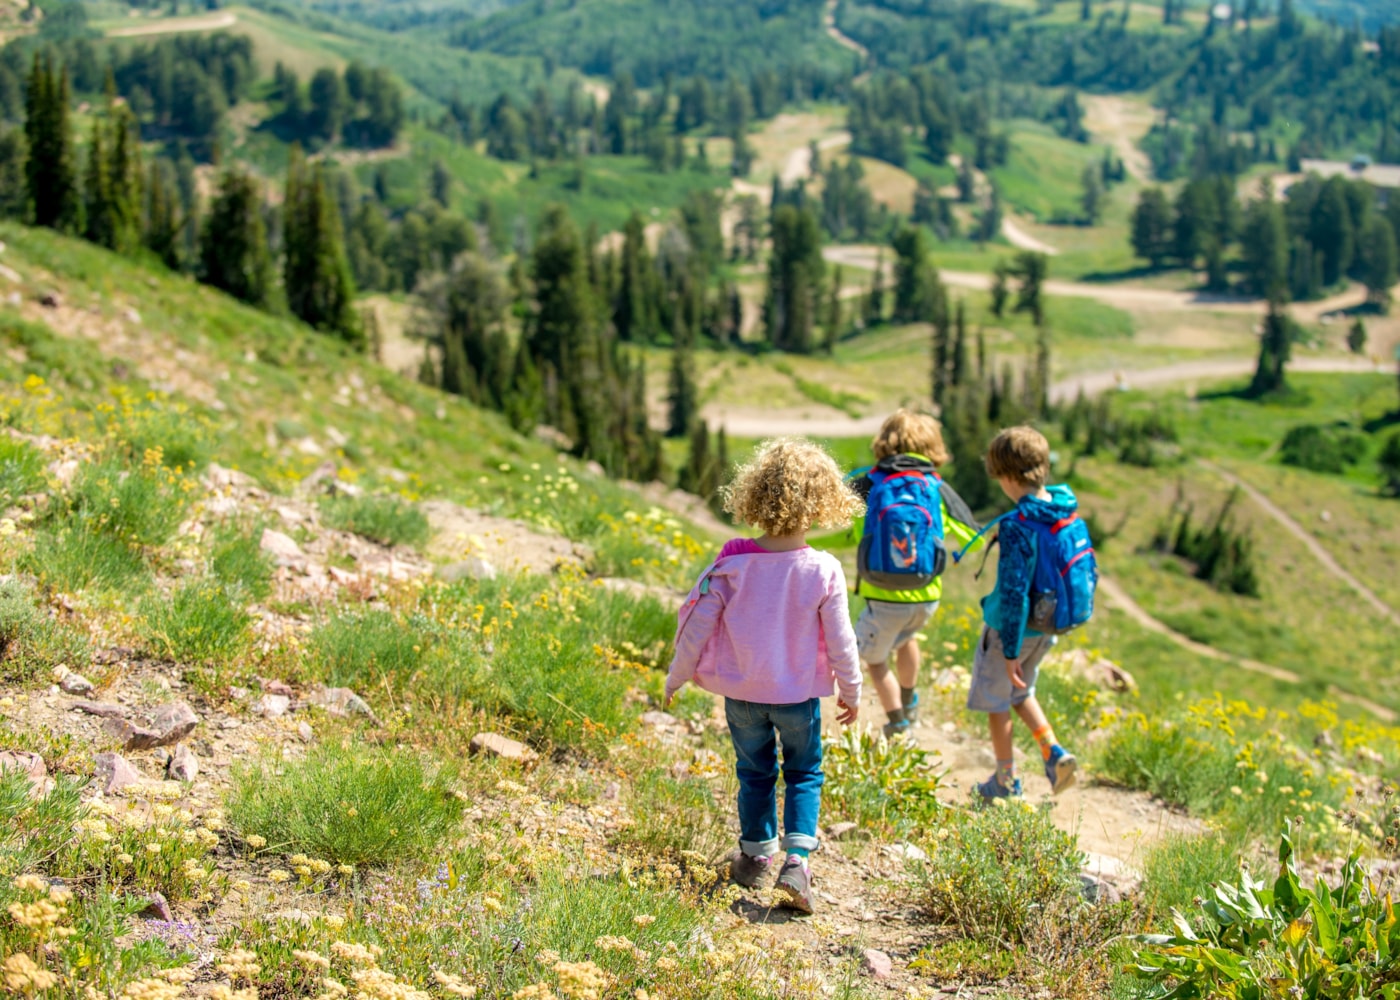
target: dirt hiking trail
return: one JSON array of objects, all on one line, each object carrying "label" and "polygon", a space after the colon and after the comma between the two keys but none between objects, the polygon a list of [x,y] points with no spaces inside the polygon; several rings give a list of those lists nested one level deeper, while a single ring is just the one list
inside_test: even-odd
[{"label": "dirt hiking trail", "polygon": [[237,15],[228,11],[201,16],[166,18],[150,23],[110,29],[107,33],[107,37],[118,38],[142,37],[176,33],[208,32],[232,28],[238,21]]}]

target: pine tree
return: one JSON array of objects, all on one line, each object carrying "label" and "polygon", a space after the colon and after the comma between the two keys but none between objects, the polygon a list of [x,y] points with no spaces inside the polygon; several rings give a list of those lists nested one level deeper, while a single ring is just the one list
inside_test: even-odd
[{"label": "pine tree", "polygon": [[507,298],[505,283],[497,267],[472,252],[458,255],[450,272],[425,284],[416,298],[423,325],[419,332],[441,352],[440,387],[445,391],[465,397],[475,403],[503,410],[511,387],[515,359],[504,326]]},{"label": "pine tree", "polygon": [[935,406],[942,408],[947,397],[949,371],[951,330],[947,311],[943,310],[932,326],[931,335],[932,373],[932,396]]},{"label": "pine tree", "polygon": [[842,304],[841,297],[843,281],[842,269],[838,266],[835,270],[829,291],[826,314],[823,323],[825,330],[825,350],[828,355],[832,355],[842,332]]},{"label": "pine tree", "polygon": [[657,325],[656,280],[645,233],[645,224],[640,214],[634,212],[625,224],[620,271],[620,282],[613,312],[614,325],[621,340],[646,343],[653,339]]},{"label": "pine tree", "polygon": [[990,292],[991,298],[991,308],[994,316],[1000,318],[1004,316],[1005,309],[1009,296],[1008,280],[1011,272],[1010,265],[1003,259],[999,259],[994,269],[994,277]]},{"label": "pine tree", "polygon": [[1288,285],[1288,236],[1283,211],[1274,198],[1271,187],[1264,187],[1259,198],[1251,203],[1246,211],[1241,240],[1244,273],[1246,282],[1253,293],[1269,299],[1281,294]]},{"label": "pine tree", "polygon": [[178,217],[176,200],[178,195],[169,182],[164,161],[154,159],[149,166],[147,186],[146,217],[144,231],[144,243],[169,269],[178,270],[181,266],[181,223]]},{"label": "pine tree", "polygon": [[1259,397],[1281,391],[1286,388],[1286,366],[1291,356],[1291,346],[1293,338],[1292,322],[1282,301],[1276,297],[1270,301],[1260,345],[1260,351],[1257,368],[1249,390],[1251,397]]},{"label": "pine tree", "polygon": [[1025,251],[1018,255],[1013,273],[1020,279],[1015,312],[1029,312],[1037,326],[1043,325],[1045,320],[1043,290],[1044,283],[1048,275],[1049,265],[1046,255],[1032,251]]},{"label": "pine tree", "polygon": [[23,132],[17,128],[0,129],[0,217],[22,221],[29,217],[28,192],[25,177],[25,165],[28,158],[27,142]]},{"label": "pine tree", "polygon": [[87,164],[84,177],[85,227],[82,235],[90,242],[111,249],[116,249],[116,229],[115,225],[112,186],[108,172],[109,165],[105,142],[105,130],[100,119],[94,121],[87,152]]},{"label": "pine tree", "polygon": [[57,72],[49,57],[36,54],[33,59],[25,100],[25,136],[29,152],[26,168],[27,187],[35,224],[64,231],[73,231],[80,225],[81,198],[77,182],[68,116],[69,82],[67,71]]},{"label": "pine tree", "polygon": [[1396,236],[1390,221],[1382,215],[1372,214],[1365,224],[1359,242],[1358,253],[1369,302],[1384,311],[1389,311],[1393,288],[1397,280],[1397,253]]},{"label": "pine tree", "polygon": [[200,244],[200,280],[258,308],[271,309],[275,298],[273,270],[262,214],[262,198],[256,182],[249,175],[231,169],[222,176],[219,192],[212,203],[202,229]]},{"label": "pine tree", "polygon": [[955,387],[963,385],[967,380],[968,372],[966,309],[964,300],[959,299],[957,304],[952,352],[950,361],[949,380],[950,384]]},{"label": "pine tree", "polygon": [[1081,179],[1082,183],[1081,204],[1085,224],[1089,226],[1097,226],[1102,218],[1105,193],[1103,188],[1102,169],[1099,165],[1089,164],[1084,169]]},{"label": "pine tree", "polygon": [[1354,354],[1364,354],[1368,340],[1368,331],[1363,319],[1358,317],[1349,329],[1347,337],[1347,347]]},{"label": "pine tree", "polygon": [[1171,211],[1165,193],[1159,188],[1153,187],[1143,191],[1132,217],[1132,246],[1138,257],[1148,260],[1154,269],[1160,268],[1172,251]]},{"label": "pine tree", "polygon": [[685,340],[677,340],[673,348],[670,373],[668,401],[668,436],[674,438],[684,437],[690,433],[698,415],[699,410],[698,389],[696,384],[693,355],[689,345]]},{"label": "pine tree", "polygon": [[790,205],[781,205],[774,214],[772,229],[772,247],[764,306],[765,324],[769,341],[775,348],[796,353],[810,352],[824,266],[821,253],[820,224],[811,210]]},{"label": "pine tree", "polygon": [[872,283],[865,301],[865,307],[863,320],[866,327],[876,326],[883,322],[885,290],[884,279],[883,250],[877,253],[876,267],[872,279]]},{"label": "pine tree", "polygon": [[1034,415],[1040,418],[1046,418],[1050,412],[1051,366],[1051,354],[1050,333],[1048,327],[1042,322],[1037,327],[1036,354],[1028,406]]},{"label": "pine tree", "polygon": [[340,214],[328,190],[325,168],[320,164],[309,170],[299,153],[294,151],[289,167],[283,211],[284,245],[284,284],[288,305],[293,314],[317,330],[335,335],[358,349],[363,349],[364,337],[354,305],[355,289],[342,239]]}]

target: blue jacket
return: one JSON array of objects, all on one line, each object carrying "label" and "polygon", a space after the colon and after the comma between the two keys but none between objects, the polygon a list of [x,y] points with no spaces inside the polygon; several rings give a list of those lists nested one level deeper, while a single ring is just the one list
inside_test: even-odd
[{"label": "blue jacket", "polygon": [[1005,655],[1012,659],[1019,657],[1024,636],[1040,634],[1027,628],[1038,535],[1034,530],[1022,524],[1020,516],[1047,524],[1053,524],[1075,513],[1078,507],[1077,499],[1068,485],[1047,486],[1051,499],[1043,500],[1030,496],[1022,499],[1014,512],[998,523],[1000,548],[996,588],[981,601],[986,625],[999,633]]}]

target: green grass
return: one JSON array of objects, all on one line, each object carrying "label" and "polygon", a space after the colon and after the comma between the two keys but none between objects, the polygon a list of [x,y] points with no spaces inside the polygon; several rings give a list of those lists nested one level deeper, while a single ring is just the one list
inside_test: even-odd
[{"label": "green grass", "polygon": [[309,651],[318,676],[331,686],[349,686],[360,690],[377,687],[385,681],[402,688],[431,654],[431,645],[441,638],[441,630],[431,621],[416,615],[406,622],[391,610],[342,610],[316,628],[309,641]]},{"label": "green grass", "polygon": [[43,454],[30,445],[0,433],[0,501],[12,503],[21,497],[38,492],[46,485],[44,475],[45,462]]},{"label": "green grass", "polygon": [[400,497],[389,495],[364,495],[355,497],[334,497],[323,502],[320,509],[323,521],[332,528],[353,533],[384,545],[401,545],[420,547],[426,543],[431,533],[428,521],[423,513]]},{"label": "green grass", "polygon": [[15,580],[0,581],[0,677],[6,684],[24,684],[48,679],[47,674],[53,668],[61,664],[75,670],[82,670],[90,660],[90,648],[87,638],[71,627],[52,620],[38,607],[27,587]]},{"label": "green grass", "polygon": [[191,667],[222,665],[236,659],[248,643],[251,618],[243,606],[248,596],[240,589],[227,587],[215,581],[195,579],[182,583],[169,595],[153,593],[142,601],[143,633],[147,647],[152,654]]},{"label": "green grass", "polygon": [[382,750],[351,741],[341,746],[318,746],[300,760],[286,761],[268,757],[238,768],[228,804],[230,821],[243,836],[261,835],[272,848],[283,852],[300,851],[337,864],[376,866],[424,856],[452,836],[462,811],[462,802],[452,795],[455,772],[445,765],[427,765],[410,750]]},{"label": "green grass", "polygon": [[1158,842],[1147,851],[1141,865],[1143,876],[1143,902],[1150,919],[1158,926],[1168,926],[1172,910],[1191,911],[1197,899],[1211,897],[1215,884],[1230,879],[1239,871],[1240,844],[1215,832],[1200,835],[1172,835]]},{"label": "green grass", "polygon": [[687,168],[666,174],[655,172],[641,156],[593,156],[582,162],[582,185],[578,184],[578,167],[569,163],[532,165],[495,160],[476,148],[462,146],[425,127],[412,125],[407,128],[407,155],[354,166],[359,181],[368,187],[377,171],[384,170],[392,193],[391,205],[405,210],[429,202],[429,183],[435,163],[442,162],[454,177],[452,208],[474,215],[480,201],[489,199],[507,225],[521,217],[533,227],[549,204],[565,204],[580,229],[595,224],[601,232],[620,230],[634,210],[656,220],[670,214],[692,191],[727,187],[727,179],[721,172],[701,173]]},{"label": "green grass", "polygon": [[226,587],[239,588],[252,600],[264,600],[271,591],[273,566],[271,558],[262,549],[260,543],[261,528],[256,522],[246,527],[232,520],[215,526],[210,533],[209,566],[211,575]]},{"label": "green grass", "polygon": [[1046,126],[1026,121],[1014,121],[1010,130],[1010,151],[1006,165],[992,169],[990,173],[1008,205],[1042,223],[1065,220],[1077,220],[1081,214],[1082,176],[1085,166],[1102,162],[1103,150],[1093,145],[1077,143],[1057,135]]}]

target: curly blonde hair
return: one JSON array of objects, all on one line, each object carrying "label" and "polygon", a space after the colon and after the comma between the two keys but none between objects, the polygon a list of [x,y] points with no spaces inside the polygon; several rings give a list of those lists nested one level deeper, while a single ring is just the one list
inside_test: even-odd
[{"label": "curly blonde hair", "polygon": [[761,529],[771,536],[791,535],[817,526],[832,529],[845,527],[864,510],[863,504],[847,485],[836,463],[821,446],[800,438],[781,438],[764,442],[751,462],[738,469],[732,482],[724,491],[724,508],[742,522]]},{"label": "curly blonde hair", "polygon": [[934,417],[907,409],[901,408],[885,420],[879,432],[871,443],[872,451],[877,461],[899,454],[915,454],[924,456],[935,466],[941,466],[951,461],[951,456],[945,444],[940,423]]}]

